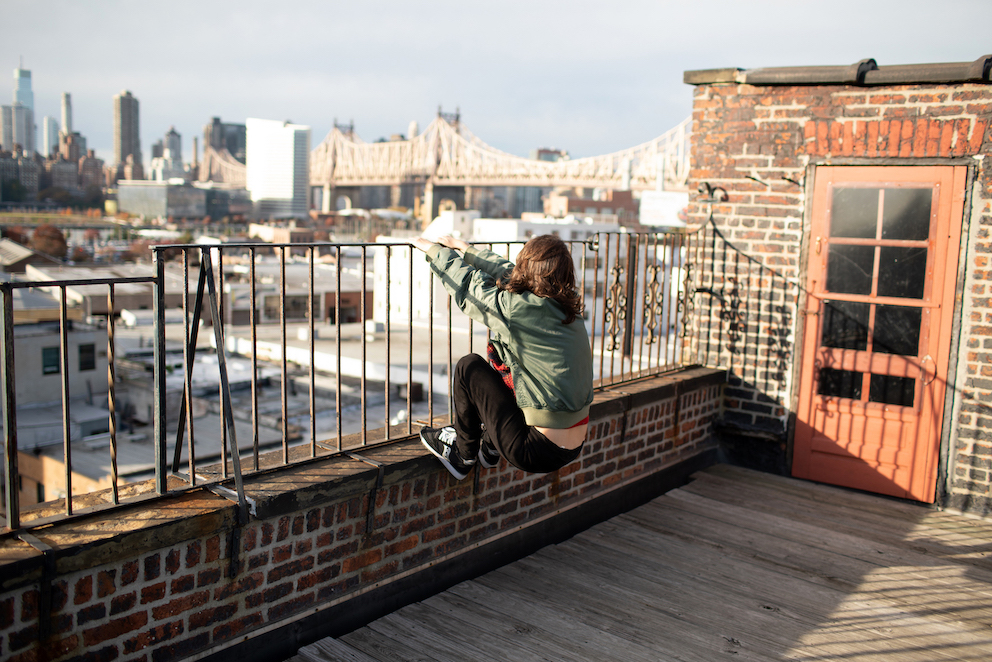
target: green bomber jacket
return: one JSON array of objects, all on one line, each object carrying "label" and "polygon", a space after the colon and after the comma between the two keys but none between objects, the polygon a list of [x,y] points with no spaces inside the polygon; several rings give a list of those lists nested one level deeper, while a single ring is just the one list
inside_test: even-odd
[{"label": "green bomber jacket", "polygon": [[496,280],[514,267],[513,263],[486,249],[469,247],[461,258],[455,250],[435,244],[427,253],[427,260],[458,307],[473,319],[491,330],[494,349],[502,362],[510,369],[517,401],[529,425],[558,429],[568,428],[584,419],[588,414],[593,397],[592,359],[588,334],[581,316],[568,324],[563,324],[566,314],[558,302],[529,292],[513,293],[497,288]]}]

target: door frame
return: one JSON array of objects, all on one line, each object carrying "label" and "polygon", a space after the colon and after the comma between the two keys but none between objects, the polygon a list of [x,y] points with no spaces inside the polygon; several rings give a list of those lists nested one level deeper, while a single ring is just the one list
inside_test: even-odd
[{"label": "door frame", "polygon": [[[787,440],[785,461],[791,475],[795,454],[795,445],[803,368],[806,357],[805,337],[810,296],[807,290],[812,236],[814,197],[818,170],[823,167],[955,167],[952,177],[951,218],[959,219],[956,244],[957,257],[955,270],[947,263],[947,271],[954,274],[953,279],[947,277],[944,299],[951,308],[951,314],[940,322],[940,335],[947,334],[948,340],[942,356],[937,358],[938,371],[948,383],[941,402],[934,402],[934,408],[941,407],[942,419],[931,457],[936,467],[936,483],[932,502],[940,503],[945,499],[949,486],[950,442],[954,438],[953,423],[960,410],[961,400],[956,393],[962,337],[964,288],[967,280],[967,269],[972,252],[970,238],[971,209],[977,168],[971,158],[929,159],[911,162],[901,159],[838,159],[807,164],[803,183],[803,211],[797,279],[796,316],[795,335],[793,339],[793,363],[789,396],[789,413],[786,432]],[[947,246],[955,244],[953,238]],[[942,374],[939,366],[945,366]]]}]

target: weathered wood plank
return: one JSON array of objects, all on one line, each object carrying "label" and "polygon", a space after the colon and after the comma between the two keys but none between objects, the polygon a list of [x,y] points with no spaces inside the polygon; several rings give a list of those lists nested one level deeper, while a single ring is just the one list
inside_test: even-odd
[{"label": "weathered wood plank", "polygon": [[379,624],[377,621],[369,626],[364,627],[342,636],[340,639],[349,645],[367,654],[380,662],[392,662],[396,660],[402,660],[406,662],[436,662],[439,658],[432,657],[406,644],[404,634],[398,639],[382,634],[379,629],[371,626]]},{"label": "weathered wood plank", "polygon": [[359,650],[354,648],[340,640],[328,637],[315,643],[300,649],[297,656],[300,662],[376,662],[376,659]]},{"label": "weathered wood plank", "polygon": [[[820,485],[816,500],[797,497],[794,492],[784,491],[766,482],[758,482],[746,473],[748,480],[707,472],[694,474],[694,479],[684,490],[723,501],[812,522],[839,531],[859,531],[864,534],[898,542],[916,541],[915,547],[924,552],[947,558],[972,559],[976,566],[992,568],[992,522],[943,512],[916,505],[880,499],[884,503],[898,504],[902,508],[903,516],[895,517],[890,513],[876,513],[856,506],[846,505],[847,491]],[[818,496],[827,496],[826,501]]]},{"label": "weathered wood plank", "polygon": [[992,657],[992,523],[843,489],[722,466],[696,474],[691,484],[522,560],[396,612],[338,640],[359,658],[347,657],[331,644],[301,649],[298,662],[414,660],[594,660],[711,662],[727,658],[744,661],[839,660],[846,662],[904,662],[983,661]]}]

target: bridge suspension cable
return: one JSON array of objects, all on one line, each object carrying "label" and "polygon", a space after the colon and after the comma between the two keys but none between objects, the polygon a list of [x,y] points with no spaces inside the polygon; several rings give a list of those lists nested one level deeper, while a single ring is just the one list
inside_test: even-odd
[{"label": "bridge suspension cable", "polygon": [[429,182],[436,186],[566,186],[642,190],[658,189],[685,190],[689,168],[689,141],[691,133],[691,117],[656,138],[637,146],[604,155],[552,162],[530,159],[503,152],[484,143],[459,121],[455,126],[439,114],[422,133],[409,139],[367,144],[351,132],[346,133],[335,127],[310,154],[310,186],[349,187]]}]

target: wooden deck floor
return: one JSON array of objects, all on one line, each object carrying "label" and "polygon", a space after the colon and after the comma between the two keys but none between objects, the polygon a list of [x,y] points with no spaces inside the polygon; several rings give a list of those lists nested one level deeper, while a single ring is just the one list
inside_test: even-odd
[{"label": "wooden deck floor", "polygon": [[901,502],[721,465],[696,475],[689,485],[524,559],[398,611],[338,639],[326,639],[300,650],[292,662],[427,660],[622,660],[714,662],[720,660],[804,660],[938,662],[945,660],[992,661],[992,521],[940,512]]}]

